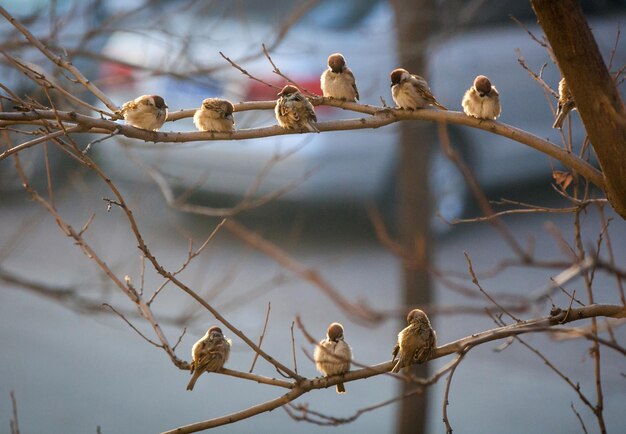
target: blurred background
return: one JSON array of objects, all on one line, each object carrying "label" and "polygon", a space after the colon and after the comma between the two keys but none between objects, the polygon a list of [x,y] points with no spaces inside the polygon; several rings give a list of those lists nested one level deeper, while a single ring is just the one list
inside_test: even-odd
[{"label": "blurred background", "polygon": [[[487,223],[451,225],[444,222],[479,215],[462,173],[444,156],[433,128],[408,144],[428,146],[425,183],[412,186],[417,192],[429,191],[423,204],[428,258],[423,289],[411,287],[407,269],[378,239],[368,209],[377,208],[391,232],[401,240],[407,229],[397,222],[406,192],[398,188],[403,145],[408,137],[398,124],[378,129],[249,140],[176,144],[139,143],[118,137],[92,145],[90,152],[126,197],[149,247],[167,268],[177,269],[187,258],[190,239],[198,246],[214,229],[222,213],[246,199],[281,193],[278,199],[236,215],[237,220],[322,277],[348,299],[382,313],[381,321],[363,322],[341,310],[318,289],[224,229],[180,276],[252,339],[260,334],[269,302],[271,313],[263,348],[288,366],[292,358],[290,326],[298,313],[313,336],[322,339],[328,322],[340,320],[359,363],[372,364],[388,360],[408,307],[406,291],[419,291],[442,344],[496,326],[482,310],[490,304],[468,284],[464,251],[469,253],[486,289],[511,301],[545,287],[563,269],[519,266],[509,244]],[[6,0],[1,4],[53,50],[65,54],[117,104],[147,93],[163,95],[171,111],[198,107],[204,97],[223,96],[234,102],[275,99],[276,91],[243,75],[220,56],[220,51],[256,77],[281,87],[283,83],[260,49],[264,43],[279,69],[308,91],[320,94],[319,77],[331,52],[342,52],[356,77],[362,104],[392,104],[388,73],[416,55],[425,68],[410,71],[427,77],[436,98],[451,110],[459,110],[462,96],[477,74],[487,75],[500,92],[503,109],[501,120],[594,160],[576,112],[564,133],[552,129],[555,100],[519,64],[520,57],[555,90],[561,74],[549,55],[511,16],[540,38],[542,34],[528,2],[488,0],[432,0],[428,36],[409,54],[398,41],[399,3],[374,0],[314,1],[64,1]],[[23,191],[10,158],[0,162],[0,310],[0,424],[8,423],[11,413],[9,390],[15,390],[22,432],[94,432],[155,432],[233,412],[278,396],[283,391],[220,375],[204,375],[193,393],[185,391],[189,373],[175,369],[163,351],[147,343],[101,303],[112,304],[150,337],[150,333],[129,303]],[[498,353],[498,342],[471,350],[456,372],[450,396],[450,423],[460,432],[581,432],[572,404],[595,433],[593,415],[578,400],[576,394],[533,353],[516,343]],[[127,275],[151,292],[163,282],[148,266],[142,275],[139,251],[122,214],[101,200],[111,195],[99,181],[52,146],[47,147],[57,209],[76,228],[96,214],[86,238],[119,276]],[[447,126],[451,144],[469,166],[488,196],[558,208],[570,204],[552,188],[555,161],[518,143],[471,128]],[[348,395],[338,397],[332,389],[310,392],[296,402],[332,416],[346,419],[361,409],[398,396],[406,382],[390,375],[347,384]],[[215,320],[172,286],[166,286],[152,306],[172,343],[187,328],[176,354],[187,360],[191,346]],[[566,260],[554,232],[571,242],[575,234],[572,214],[531,214],[506,218],[511,233],[521,245],[533,245],[537,260]],[[412,408],[395,403],[365,414],[339,428],[342,432],[442,432],[442,379],[428,390],[423,424],[409,431],[399,422]],[[526,338],[594,398],[593,362],[587,341],[538,335]],[[617,41],[626,1],[582,1],[600,49],[615,71],[626,64],[626,52]],[[603,349],[602,358],[606,420],[611,432],[625,431],[623,355]],[[219,429],[223,432],[321,432],[332,428],[294,421],[281,409]],[[68,81],[22,39],[8,21],[0,22],[1,47],[66,86]],[[149,171],[156,172],[188,202],[211,209],[216,217],[191,215],[169,208]],[[33,83],[5,60],[0,65],[3,86],[36,101],[46,101]],[[35,185],[47,190],[44,149],[38,146],[20,154]],[[585,244],[594,243],[612,212],[591,207],[583,217],[582,231]],[[616,262],[624,265],[626,225],[618,216],[609,224]],[[616,302],[615,278],[599,272],[594,282],[597,302]],[[272,112],[235,113],[237,129],[275,124]],[[254,354],[237,338],[228,368],[248,371]],[[299,349],[313,350],[296,330],[298,369],[305,376],[315,376],[314,366]],[[319,120],[353,118],[355,114],[328,107],[317,107]],[[524,305],[523,318],[548,315],[550,304]],[[191,118],[166,124],[163,131],[193,131]],[[270,366],[259,361],[254,372],[276,377]],[[585,286],[580,278],[565,286],[581,295]],[[554,303],[563,306],[570,301],[564,294],[554,294]],[[447,358],[430,363],[430,374],[448,362]],[[74,92],[96,104],[78,85]],[[499,267],[508,257],[516,266]],[[24,133],[9,132],[12,141]]]}]

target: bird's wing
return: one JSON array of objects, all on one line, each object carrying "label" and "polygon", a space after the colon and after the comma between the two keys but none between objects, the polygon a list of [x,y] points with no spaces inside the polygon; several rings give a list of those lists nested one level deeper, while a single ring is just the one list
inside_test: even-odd
[{"label": "bird's wing", "polygon": [[133,110],[137,108],[137,105],[135,101],[133,100],[131,101],[129,101],[123,104],[120,110],[120,111],[123,115],[126,111],[130,110]]},{"label": "bird's wing", "polygon": [[343,73],[347,75],[351,80],[352,86],[356,94],[356,100],[359,100],[360,98],[358,90],[356,85],[356,81],[353,73],[350,68],[346,68]]}]

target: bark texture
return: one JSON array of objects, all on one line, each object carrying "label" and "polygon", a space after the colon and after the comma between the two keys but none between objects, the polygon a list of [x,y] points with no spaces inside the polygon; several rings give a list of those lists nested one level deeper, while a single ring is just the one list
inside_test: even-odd
[{"label": "bark texture", "polygon": [[623,103],[614,82],[606,66],[581,8],[578,0],[531,0],[536,16],[550,43],[562,74],[566,79],[605,177],[606,190],[609,201],[619,215],[626,220],[626,114]]}]

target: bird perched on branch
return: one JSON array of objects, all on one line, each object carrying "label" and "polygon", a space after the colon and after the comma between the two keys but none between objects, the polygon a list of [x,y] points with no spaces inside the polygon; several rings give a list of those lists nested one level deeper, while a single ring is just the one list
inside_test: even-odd
[{"label": "bird perched on branch", "polygon": [[278,95],[279,97],[276,102],[275,111],[275,115],[278,122],[282,128],[289,129],[306,130],[310,132],[320,132],[315,125],[317,118],[312,104],[305,96],[301,94],[298,88],[292,85],[285,85]]},{"label": "bird perched on branch", "polygon": [[193,345],[191,355],[192,353],[191,374],[193,375],[187,387],[187,390],[193,390],[195,384],[198,378],[205,372],[215,372],[220,370],[228,359],[232,343],[230,339],[226,338],[219,326],[212,326],[202,338]]},{"label": "bird perched on branch", "polygon": [[556,118],[552,128],[561,129],[564,121],[567,116],[572,110],[576,110],[576,105],[573,97],[566,82],[565,78],[562,78],[559,83],[558,87],[559,91],[559,96],[556,113]]},{"label": "bird perched on branch", "polygon": [[494,120],[501,114],[501,107],[499,99],[499,94],[495,86],[493,86],[488,78],[483,75],[478,75],[475,79],[472,86],[466,91],[462,100],[462,107],[466,115],[481,119],[489,119]]},{"label": "bird perched on branch", "polygon": [[399,68],[394,70],[390,73],[391,83],[391,91],[393,100],[400,108],[413,110],[414,109],[424,108],[429,105],[433,105],[443,110],[447,110],[447,108],[440,104],[433,95],[425,79],[418,75],[411,74],[405,69]]},{"label": "bird perched on branch", "polygon": [[348,101],[358,101],[359,95],[356,85],[355,78],[350,68],[346,66],[346,61],[341,53],[333,53],[328,58],[328,68],[322,74],[320,79],[323,96]]},{"label": "bird perched on branch", "polygon": [[137,128],[155,131],[159,130],[163,125],[167,117],[168,111],[168,107],[162,97],[157,95],[143,95],[133,100],[124,103],[119,112],[123,117],[127,123]]},{"label": "bird perched on branch", "polygon": [[[326,376],[340,375],[346,373],[350,368],[352,357],[352,352],[350,347],[344,340],[344,331],[342,325],[336,322],[329,325],[327,332],[327,337],[316,346],[314,353],[314,358],[317,370]],[[345,393],[345,388],[343,383],[338,383],[336,386],[337,393],[341,394]]]},{"label": "bird perched on branch", "polygon": [[202,105],[195,113],[193,119],[194,124],[200,131],[223,132],[232,132],[235,124],[233,116],[234,106],[230,101],[218,98],[207,98],[203,100]]},{"label": "bird perched on branch", "polygon": [[436,335],[426,314],[421,309],[415,309],[410,311],[407,317],[407,327],[402,330],[398,335],[397,343],[393,350],[393,354],[392,363],[397,357],[398,361],[390,372],[397,373],[403,368],[407,368],[414,363],[422,363],[430,359],[434,353],[436,346]]}]

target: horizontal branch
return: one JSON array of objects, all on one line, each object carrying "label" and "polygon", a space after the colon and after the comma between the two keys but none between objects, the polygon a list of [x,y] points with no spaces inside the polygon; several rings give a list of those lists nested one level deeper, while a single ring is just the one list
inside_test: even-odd
[{"label": "horizontal branch", "polygon": [[192,433],[240,421],[261,413],[271,411],[293,401],[306,392],[306,390],[301,388],[295,388],[285,394],[277,398],[235,413],[205,421],[187,425],[164,432],[163,434],[179,434]]},{"label": "horizontal branch", "polygon": [[267,377],[256,374],[228,369],[223,367],[219,372],[221,374],[230,376],[254,381],[261,384],[265,384],[270,385],[291,389],[295,387],[295,383],[290,381]]},{"label": "horizontal branch", "polygon": [[482,332],[450,343],[438,348],[434,357],[436,358],[458,352],[469,346],[475,346],[487,342],[521,334],[540,331],[548,327],[562,325],[571,322],[594,317],[603,317],[626,318],[626,307],[618,305],[595,304],[578,308],[574,308],[567,310],[557,310],[554,315],[542,318],[522,322]]},{"label": "horizontal branch", "polygon": [[[546,140],[515,127],[499,122],[474,118],[459,112],[426,109],[413,111],[409,110],[385,108],[323,98],[313,98],[313,104],[337,107],[368,115],[363,118],[318,122],[316,125],[321,132],[377,128],[405,120],[422,120],[462,125],[487,131],[505,137],[533,148],[559,161],[565,166],[575,171],[604,191],[605,185],[602,173],[584,160]],[[157,143],[181,143],[195,141],[228,140],[243,140],[302,133],[297,130],[287,130],[275,125],[257,128],[237,130],[231,133],[194,132],[157,132],[144,130],[105,119],[88,116],[73,112],[57,112],[50,110],[34,110],[27,112],[0,112],[0,122],[7,126],[7,121],[23,122],[28,120],[35,121],[42,119],[58,120],[79,125],[89,132],[105,130],[111,132],[115,131],[126,137]],[[235,111],[262,110],[274,109],[275,101],[258,101],[235,104]],[[171,113],[167,120],[174,121],[193,116],[195,109],[187,109]],[[6,157],[9,150],[0,155],[0,160]]]},{"label": "horizontal branch", "polygon": [[[524,321],[475,334],[438,347],[431,360],[452,354],[465,352],[471,348],[478,345],[512,336],[535,332],[544,332],[549,328],[584,319],[598,317],[626,318],[626,306],[617,305],[596,304],[583,307],[564,310],[556,309],[547,317]],[[339,384],[364,379],[379,375],[388,373],[394,365],[393,361],[388,361],[372,366],[348,372],[346,374],[308,379],[293,384],[292,390],[277,398],[232,414],[188,425],[164,432],[167,434],[179,434],[196,432],[239,421],[261,413],[271,411],[292,401],[311,390],[327,388]]]}]

